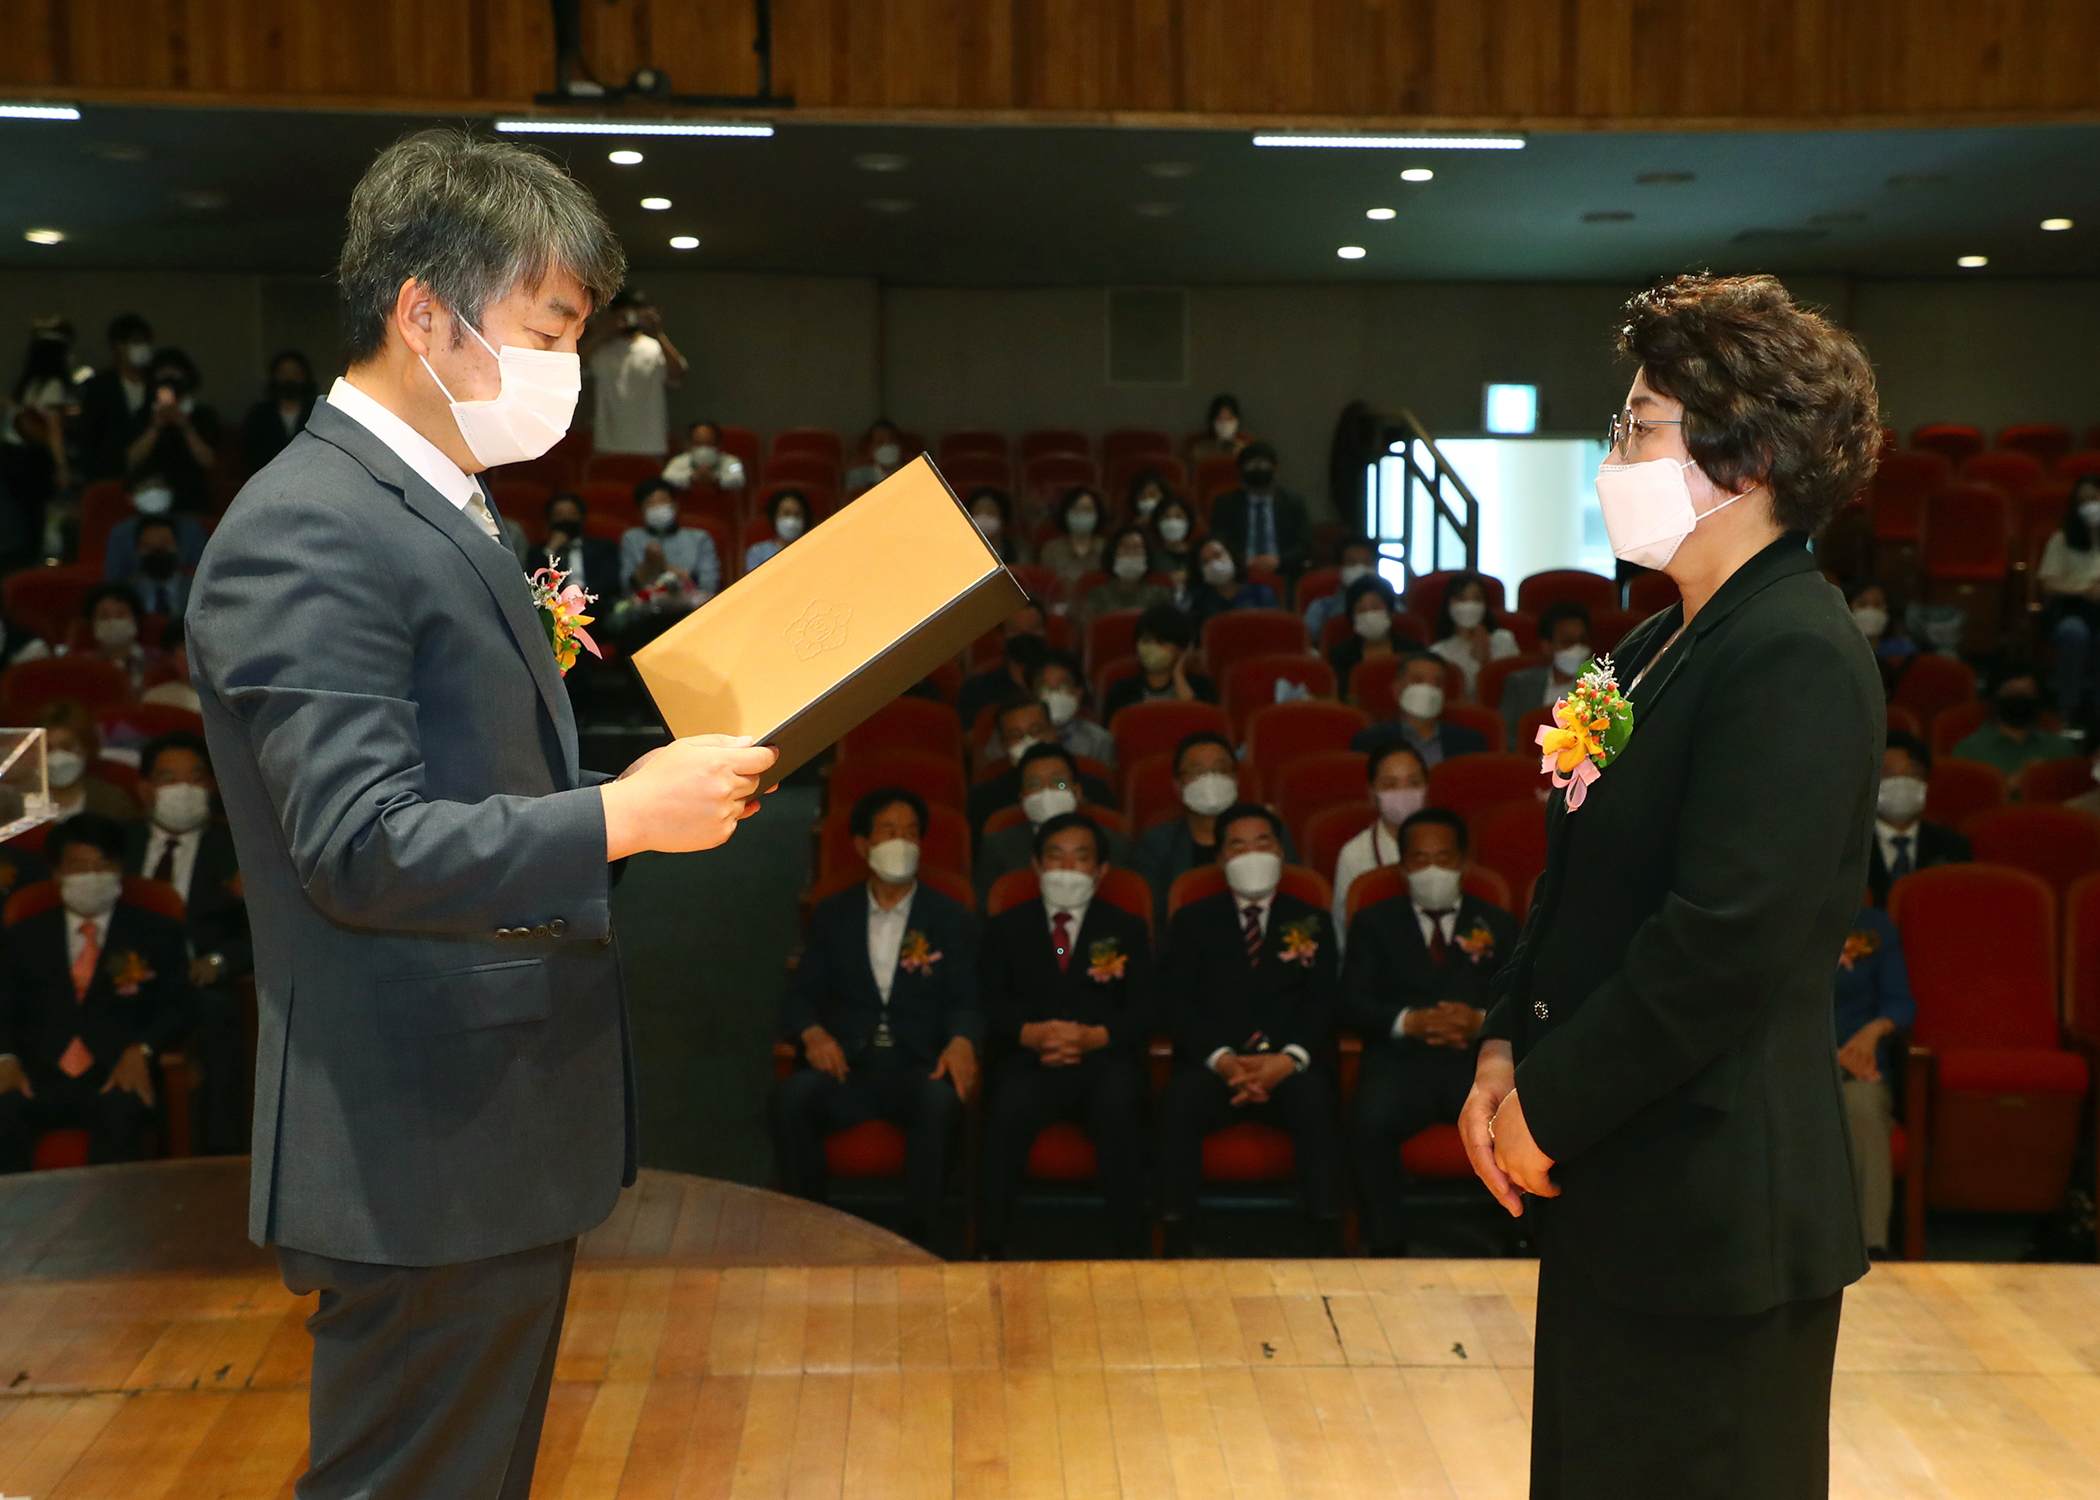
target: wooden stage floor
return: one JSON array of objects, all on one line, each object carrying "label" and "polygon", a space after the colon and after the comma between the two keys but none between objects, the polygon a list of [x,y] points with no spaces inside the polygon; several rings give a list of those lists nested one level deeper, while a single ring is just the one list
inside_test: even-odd
[{"label": "wooden stage floor", "polygon": [[[945,1265],[861,1221],[751,1189],[652,1171],[586,1245],[579,1263],[533,1496],[676,1500],[926,1497],[1498,1497],[1524,1494],[1534,1267],[1523,1261],[1237,1262]],[[48,1500],[290,1496],[303,1454],[308,1301],[285,1293],[269,1259],[241,1239],[244,1160],[0,1178],[0,1495]],[[1882,1264],[1847,1297],[1833,1416],[1833,1494],[1906,1500],[2100,1496],[2100,1266]]]}]

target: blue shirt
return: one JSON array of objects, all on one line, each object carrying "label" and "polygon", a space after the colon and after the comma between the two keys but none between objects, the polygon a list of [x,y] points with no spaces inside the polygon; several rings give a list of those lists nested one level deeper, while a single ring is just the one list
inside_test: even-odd
[{"label": "blue shirt", "polygon": [[[1852,954],[1849,967],[1841,956],[1834,983],[1834,1029],[1836,1045],[1841,1046],[1872,1020],[1886,1019],[1899,1029],[1911,1026],[1917,1015],[1899,935],[1888,914],[1872,907],[1862,907],[1847,938],[1846,951]],[[1877,1061],[1886,1081],[1899,1076],[1894,1041],[1885,1037],[1877,1049]]]}]

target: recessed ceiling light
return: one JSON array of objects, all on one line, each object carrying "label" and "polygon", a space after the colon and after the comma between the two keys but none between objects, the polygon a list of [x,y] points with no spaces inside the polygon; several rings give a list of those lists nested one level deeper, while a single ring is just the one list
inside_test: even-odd
[{"label": "recessed ceiling light", "polygon": [[2045,231],[2057,232],[2070,230],[2073,226],[2073,221],[2068,218],[2048,218],[2040,222],[2040,228]]},{"label": "recessed ceiling light", "polygon": [[1634,180],[1639,185],[1675,185],[1695,181],[1695,172],[1680,170],[1661,170],[1638,173]]},{"label": "recessed ceiling light", "polygon": [[64,232],[53,228],[32,228],[25,231],[24,238],[28,242],[41,245],[55,245],[61,243],[65,237]]},{"label": "recessed ceiling light", "polygon": [[1387,207],[1374,207],[1366,211],[1366,218],[1375,221],[1387,221],[1396,217],[1396,211]]},{"label": "recessed ceiling light", "polygon": [[12,103],[0,103],[0,118],[75,121],[81,117],[78,108],[70,105],[16,102]]},{"label": "recessed ceiling light", "polygon": [[1198,170],[1195,163],[1177,160],[1163,160],[1145,164],[1144,170],[1150,175],[1164,179],[1183,179],[1192,175]]},{"label": "recessed ceiling light", "polygon": [[655,122],[548,119],[496,120],[494,127],[499,133],[653,136],[696,136],[771,137],[775,132],[771,125],[670,121]]},{"label": "recessed ceiling light", "polygon": [[640,199],[640,208],[651,211],[663,211],[672,208],[672,202],[667,198],[659,196],[651,196]]},{"label": "recessed ceiling light", "polygon": [[1958,258],[1957,263],[1958,267],[1971,269],[1985,267],[1988,263],[1988,256],[1979,255],[1965,255]]},{"label": "recessed ceiling light", "polygon": [[867,152],[854,156],[854,164],[864,170],[885,173],[901,171],[909,165],[909,159],[901,154],[882,152]]},{"label": "recessed ceiling light", "polygon": [[1289,134],[1265,134],[1252,137],[1256,147],[1285,147],[1349,149],[1521,150],[1527,144],[1522,136],[1399,135],[1344,134],[1340,135]]},{"label": "recessed ceiling light", "polygon": [[1635,216],[1632,212],[1621,210],[1601,210],[1584,213],[1581,217],[1584,223],[1617,223],[1631,221]]},{"label": "recessed ceiling light", "polygon": [[671,237],[669,241],[670,248],[680,250],[690,250],[698,248],[700,241],[696,236],[688,235],[677,235]]},{"label": "recessed ceiling light", "polygon": [[1364,258],[1367,252],[1364,247],[1358,246],[1346,245],[1338,248],[1337,253],[1338,257],[1347,260],[1355,260]]},{"label": "recessed ceiling light", "polygon": [[640,164],[644,159],[643,153],[630,149],[619,149],[608,153],[608,160],[613,164],[627,166]]},{"label": "recessed ceiling light", "polygon": [[1401,180],[1412,183],[1418,183],[1427,182],[1433,179],[1435,174],[1430,168],[1408,168],[1399,173]]}]

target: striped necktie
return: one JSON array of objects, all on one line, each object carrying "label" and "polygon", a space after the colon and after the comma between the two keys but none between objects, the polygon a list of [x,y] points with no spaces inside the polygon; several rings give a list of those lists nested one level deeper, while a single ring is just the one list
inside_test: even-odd
[{"label": "striped necktie", "polygon": [[1251,964],[1258,964],[1264,937],[1262,926],[1260,905],[1250,902],[1243,909],[1244,926],[1243,933],[1247,955]]}]

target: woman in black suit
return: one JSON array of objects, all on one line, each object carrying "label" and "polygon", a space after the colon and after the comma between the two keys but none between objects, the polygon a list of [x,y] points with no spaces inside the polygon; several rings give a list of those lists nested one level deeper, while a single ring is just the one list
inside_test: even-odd
[{"label": "woman in black suit", "polygon": [[1866,879],[1884,727],[1883,697],[1871,654],[1838,593],[1819,576],[1808,543],[1871,473],[1880,425],[1871,367],[1849,336],[1795,305],[1775,279],[1685,276],[1632,299],[1618,343],[1640,365],[1598,484],[1616,555],[1670,573],[1683,599],[1627,637],[1614,664],[1633,716],[1632,734],[1599,774],[1549,803],[1549,859],[1520,942],[1499,982],[1462,1128],[1476,1171],[1540,1243],[1531,1495],[1559,1500],[1741,1500],[1826,1494],[1829,1393],[1842,1290],[1866,1272],[1833,1039],[1832,974]]}]

